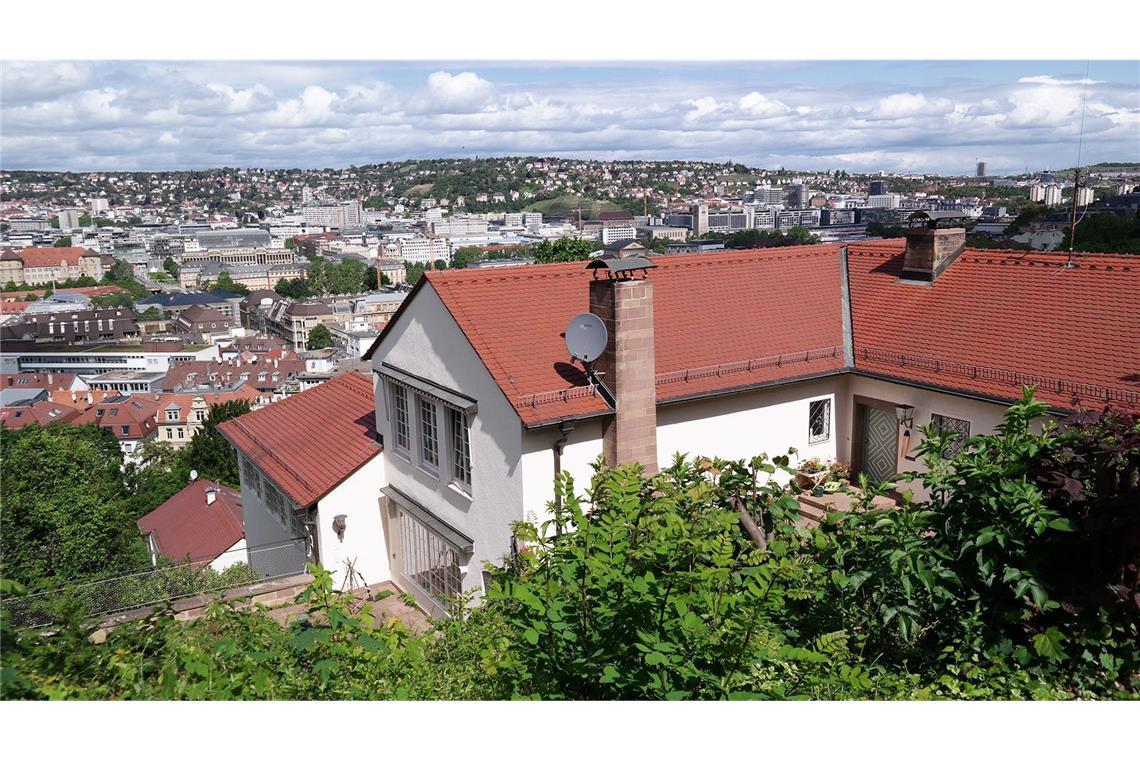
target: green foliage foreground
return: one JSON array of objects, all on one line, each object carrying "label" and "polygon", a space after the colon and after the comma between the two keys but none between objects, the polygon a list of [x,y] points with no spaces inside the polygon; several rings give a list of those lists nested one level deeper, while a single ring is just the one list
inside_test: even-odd
[{"label": "green foliage foreground", "polygon": [[89,643],[90,630],[76,614],[53,635],[13,630],[3,620],[3,690],[7,698],[370,699],[664,699],[1135,698],[1138,690],[1140,599],[1136,560],[1140,537],[1140,415],[1081,415],[1060,425],[1040,419],[1046,408],[1027,394],[994,435],[975,436],[953,460],[943,459],[950,438],[927,428],[920,452],[928,468],[929,499],[899,509],[875,510],[868,499],[851,512],[832,514],[820,529],[795,525],[795,496],[774,477],[788,470],[788,456],[733,462],[678,459],[652,479],[635,467],[599,469],[583,496],[565,476],[557,482],[560,504],[544,528],[516,526],[525,548],[496,570],[482,606],[455,611],[426,635],[413,635],[395,623],[376,627],[366,611],[354,611],[322,570],[302,598],[309,608],[306,619],[285,629],[262,611],[238,611],[218,603],[200,620],[182,624],[161,613],[115,629],[104,644]]}]

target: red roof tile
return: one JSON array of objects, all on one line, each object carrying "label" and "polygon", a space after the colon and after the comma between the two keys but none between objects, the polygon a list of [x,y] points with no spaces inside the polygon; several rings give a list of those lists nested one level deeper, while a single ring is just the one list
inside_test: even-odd
[{"label": "red roof tile", "polygon": [[69,421],[78,414],[77,410],[47,400],[43,400],[30,405],[9,407],[0,409],[0,426],[10,429],[17,429],[34,423],[44,428],[51,423]]},{"label": "red roof tile", "polygon": [[96,253],[88,249],[80,247],[27,247],[20,252],[19,256],[25,267],[58,267],[63,260],[70,266],[77,266],[81,257],[98,257]]},{"label": "red roof tile", "polygon": [[219,431],[298,505],[307,506],[323,497],[381,451],[375,428],[375,405],[371,378],[359,373],[348,373],[264,408],[220,424]]},{"label": "red roof tile", "polygon": [[[899,283],[904,239],[848,244],[855,371],[1004,400],[1019,398],[1021,383],[1039,384],[1039,398],[1059,407],[1112,405],[1140,409],[1140,260],[1128,255],[1078,254],[1069,269],[1062,254],[967,249],[932,285]],[[843,371],[839,244],[653,258],[657,396],[664,401]],[[587,385],[580,369],[570,363],[561,334],[572,315],[588,310],[588,274],[582,262],[496,270],[429,271],[420,287],[433,287],[526,426],[609,412],[608,406]]]},{"label": "red roof tile", "polygon": [[[207,480],[197,480],[187,486],[137,522],[143,533],[152,535],[161,554],[175,561],[189,560],[207,562],[217,558],[245,536],[242,512],[241,496],[237,492]],[[217,497],[213,504],[207,504],[207,489],[216,489]]]},{"label": "red roof tile", "polygon": [[[654,288],[655,350],[659,400],[674,400],[690,396],[835,371],[843,367],[838,246],[824,245],[654,258],[656,267],[648,274]],[[582,262],[494,270],[455,270],[427,273],[427,278],[526,425],[533,426],[566,417],[608,412],[606,402],[590,392],[579,366],[571,365],[562,334],[572,315],[589,310],[588,284],[592,277]]]},{"label": "red roof tile", "polygon": [[1066,254],[1017,251],[967,249],[931,285],[900,284],[903,240],[849,245],[849,262],[856,369],[942,387],[1006,399],[1019,397],[1021,384],[1039,384],[1038,397],[1056,407],[1116,405],[1140,409],[1140,260],[1136,256],[1109,254],[1076,254],[1069,269]]},{"label": "red roof tile", "polygon": [[[130,440],[147,438],[156,431],[157,402],[150,396],[140,394],[131,396],[108,396],[102,401],[81,411],[77,416],[68,419],[72,425],[93,424],[110,429],[119,440]],[[83,399],[86,395],[79,394]]]}]

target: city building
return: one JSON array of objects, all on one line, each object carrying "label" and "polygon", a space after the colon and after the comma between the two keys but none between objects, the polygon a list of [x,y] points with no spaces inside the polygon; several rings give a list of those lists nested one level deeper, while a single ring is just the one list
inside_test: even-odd
[{"label": "city building", "polygon": [[439,237],[414,236],[399,239],[386,245],[383,252],[385,257],[392,258],[409,263],[428,264],[437,260],[450,261],[452,253],[452,245],[447,238]]},{"label": "city building", "polygon": [[227,316],[215,309],[200,305],[193,305],[181,311],[171,324],[172,332],[186,334],[196,343],[208,343],[213,342],[220,337],[230,337],[231,329],[237,325],[237,319],[231,316]]},{"label": "city building", "polygon": [[101,280],[104,275],[104,265],[101,255],[89,249],[80,247],[27,247],[16,253],[5,253],[0,256],[0,282],[18,285],[31,285],[50,284],[83,277]]},{"label": "city building", "polygon": [[29,347],[35,344],[64,344],[68,345],[120,340],[139,335],[139,329],[133,310],[118,308],[76,310],[29,314],[25,311],[21,321],[5,323],[0,329],[0,337],[11,349],[18,346]]},{"label": "city building", "polygon": [[603,246],[607,246],[614,242],[634,240],[637,236],[637,229],[631,224],[615,224],[601,227],[599,238]]},{"label": "city building", "polygon": [[901,195],[897,193],[887,193],[882,195],[869,195],[866,200],[867,207],[874,208],[899,208],[901,201]]}]

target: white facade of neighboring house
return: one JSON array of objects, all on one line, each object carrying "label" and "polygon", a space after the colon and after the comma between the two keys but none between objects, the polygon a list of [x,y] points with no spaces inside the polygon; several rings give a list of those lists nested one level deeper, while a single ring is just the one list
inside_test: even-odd
[{"label": "white facade of neighboring house", "polygon": [[[320,564],[332,574],[335,587],[341,588],[346,580],[346,561],[350,561],[359,577],[355,585],[370,585],[392,579],[377,507],[380,486],[385,483],[383,456],[378,455],[317,501],[307,515],[247,457],[239,453],[242,501],[247,543],[256,550],[250,556],[254,567],[275,561],[299,563],[293,544],[309,539],[312,549],[306,559],[319,559]],[[334,519],[345,514],[345,530],[343,538],[338,536],[334,527]],[[283,547],[275,557],[273,550],[259,547]]]}]

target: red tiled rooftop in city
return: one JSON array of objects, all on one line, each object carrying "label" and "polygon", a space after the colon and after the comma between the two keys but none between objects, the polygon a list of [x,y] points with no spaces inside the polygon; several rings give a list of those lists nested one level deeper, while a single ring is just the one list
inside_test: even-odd
[{"label": "red tiled rooftop in city", "polygon": [[221,424],[218,429],[241,453],[249,459],[300,507],[309,506],[327,494],[382,450],[376,439],[374,394],[371,378],[358,373],[347,373],[334,379],[257,411],[251,412]]},{"label": "red tiled rooftop in city", "polygon": [[[151,534],[160,554],[176,562],[186,560],[206,562],[213,561],[245,537],[241,498],[240,493],[207,480],[196,480],[139,520],[138,525],[143,534]],[[216,498],[212,504],[207,503],[208,489],[215,489]]]},{"label": "red tiled rooftop in city", "polygon": [[[657,394],[662,401],[836,371],[843,367],[839,264],[836,245],[791,247],[655,258],[649,278],[653,281]],[[562,335],[572,315],[589,310],[589,281],[594,277],[581,262],[497,270],[429,271],[428,279],[526,425],[533,426],[562,418],[608,412],[603,399],[586,391],[586,380],[579,366],[571,363]]]},{"label": "red tiled rooftop in city", "polygon": [[[1039,384],[1038,397],[1058,408],[1113,406],[1140,408],[1140,260],[1122,254],[1077,254],[1069,267],[1064,254],[967,249],[931,284],[899,282],[905,242],[902,238],[848,244],[854,366],[844,365],[839,244],[655,257],[648,277],[653,281],[657,398],[665,402],[849,370],[1004,401],[1020,398],[1021,383]],[[571,363],[561,334],[572,315],[588,310],[590,273],[582,262],[505,269],[429,272],[425,276],[523,421],[531,427],[562,419],[609,413],[608,404],[591,391],[579,366]]]},{"label": "red tiled rooftop in city", "polygon": [[19,256],[25,267],[58,267],[62,262],[66,262],[68,266],[77,266],[82,257],[95,257],[99,255],[88,249],[80,247],[27,247],[20,252]]},{"label": "red tiled rooftop in city", "polygon": [[1140,258],[1121,254],[1076,254],[1068,267],[1066,254],[1002,250],[967,249],[931,284],[918,285],[899,282],[903,258],[903,240],[848,245],[856,370],[1003,399],[1019,397],[1021,383],[1039,384],[1038,397],[1056,407],[1081,406],[1092,409],[1107,404],[1140,409]]}]

